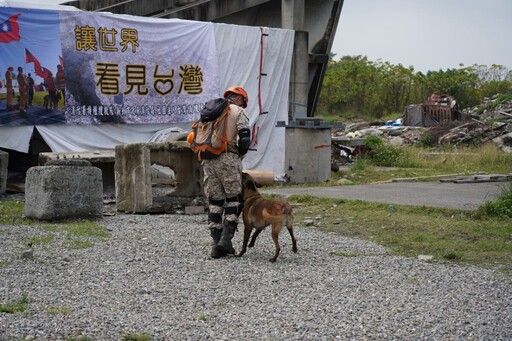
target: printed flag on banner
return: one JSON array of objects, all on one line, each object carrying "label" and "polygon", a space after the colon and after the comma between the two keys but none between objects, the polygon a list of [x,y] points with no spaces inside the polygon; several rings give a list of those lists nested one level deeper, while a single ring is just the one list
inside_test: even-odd
[{"label": "printed flag on banner", "polygon": [[33,56],[31,52],[27,49],[25,47],[25,63],[34,63],[34,68],[36,75],[44,79],[48,77],[50,72],[47,68],[41,66],[40,63],[37,58]]},{"label": "printed flag on banner", "polygon": [[21,38],[19,32],[19,26],[17,20],[20,14],[15,14],[5,21],[0,24],[0,43],[9,43],[13,41],[19,41]]}]

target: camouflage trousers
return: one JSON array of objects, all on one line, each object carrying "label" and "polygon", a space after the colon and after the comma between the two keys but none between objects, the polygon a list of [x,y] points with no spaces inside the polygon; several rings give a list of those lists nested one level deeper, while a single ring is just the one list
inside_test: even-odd
[{"label": "camouflage trousers", "polygon": [[203,160],[202,164],[204,173],[204,188],[205,194],[209,202],[209,228],[222,228],[222,218],[228,221],[238,222],[239,211],[241,206],[240,199],[242,190],[241,181],[241,176],[242,166],[240,157],[234,153],[223,153],[218,158],[210,160]]}]

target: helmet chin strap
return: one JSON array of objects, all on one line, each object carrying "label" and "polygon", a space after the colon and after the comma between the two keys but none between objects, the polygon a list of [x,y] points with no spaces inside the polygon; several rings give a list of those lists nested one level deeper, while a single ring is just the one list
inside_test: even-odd
[{"label": "helmet chin strap", "polygon": [[234,98],[238,95],[234,93],[230,93],[227,98],[229,101],[230,102],[233,104],[235,104],[234,102]]}]

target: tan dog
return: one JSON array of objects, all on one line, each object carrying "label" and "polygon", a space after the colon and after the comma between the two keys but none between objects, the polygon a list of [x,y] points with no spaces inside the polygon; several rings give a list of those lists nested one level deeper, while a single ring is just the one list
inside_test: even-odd
[{"label": "tan dog", "polygon": [[58,109],[58,102],[61,100],[62,96],[60,91],[57,91],[53,98],[48,94],[43,97],[43,106],[46,110],[51,109]]},{"label": "tan dog", "polygon": [[50,105],[50,97],[49,95],[45,95],[43,98],[43,107],[47,110],[49,109]]},{"label": "tan dog", "polygon": [[[244,202],[243,211],[244,233],[243,244],[242,250],[236,256],[241,257],[247,250],[247,246],[253,247],[257,237],[267,226],[271,225],[272,231],[272,238],[275,245],[275,255],[269,260],[274,263],[280,254],[280,247],[278,239],[282,227],[286,226],[292,240],[293,245],[292,248],[293,252],[297,253],[297,245],[292,226],[293,222],[293,213],[291,205],[285,201],[281,200],[271,200],[263,198],[257,189],[256,184],[251,175],[243,172],[242,177],[243,198]],[[255,231],[248,246],[250,234],[254,227]]]}]

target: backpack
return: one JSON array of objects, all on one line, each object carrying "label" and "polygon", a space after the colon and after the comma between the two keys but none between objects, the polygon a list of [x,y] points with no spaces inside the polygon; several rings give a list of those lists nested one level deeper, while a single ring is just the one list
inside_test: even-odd
[{"label": "backpack", "polygon": [[200,120],[193,123],[191,132],[187,135],[187,141],[191,146],[197,156],[199,161],[213,159],[217,157],[227,150],[226,119],[229,112],[229,102],[221,97],[213,100],[208,101],[201,112]]}]

